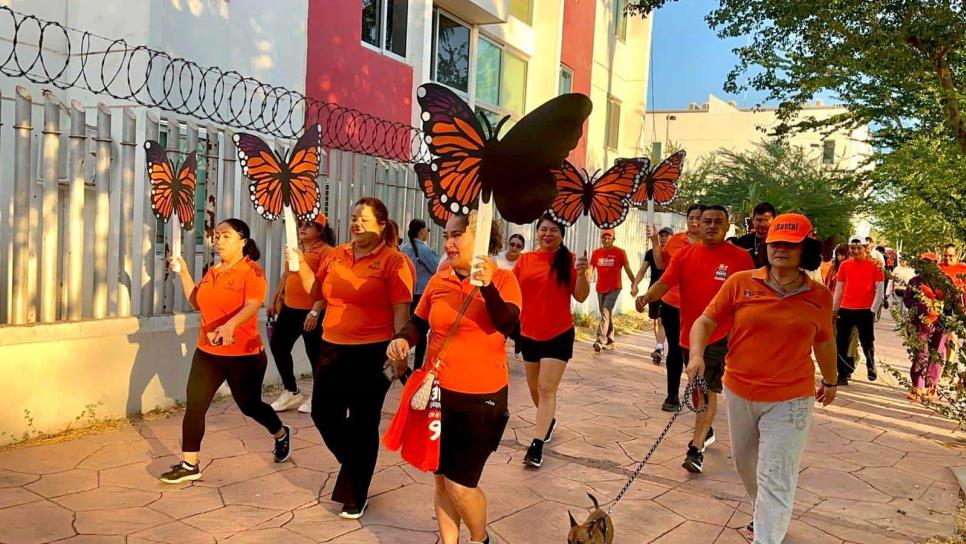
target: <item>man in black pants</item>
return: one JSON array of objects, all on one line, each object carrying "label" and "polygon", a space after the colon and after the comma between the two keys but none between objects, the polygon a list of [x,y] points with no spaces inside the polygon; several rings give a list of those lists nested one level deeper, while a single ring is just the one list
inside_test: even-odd
[{"label": "man in black pants", "polygon": [[847,355],[852,329],[857,328],[860,341],[866,361],[868,379],[873,382],[877,379],[874,350],[874,316],[882,301],[884,277],[883,270],[871,259],[867,250],[867,243],[861,236],[851,236],[849,243],[850,258],[841,265],[837,274],[833,302],[833,309],[836,315],[836,336],[838,356],[838,385],[847,385],[857,362]]}]

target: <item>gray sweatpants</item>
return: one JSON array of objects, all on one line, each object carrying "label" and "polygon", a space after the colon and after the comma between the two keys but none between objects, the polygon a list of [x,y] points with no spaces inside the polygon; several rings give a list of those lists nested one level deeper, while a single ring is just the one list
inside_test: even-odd
[{"label": "gray sweatpants", "polygon": [[781,544],[791,521],[800,463],[810,426],[815,399],[811,396],[779,402],[754,402],[741,397],[724,387],[733,457],[739,475],[754,506],[754,544]]},{"label": "gray sweatpants", "polygon": [[620,294],[620,289],[616,289],[605,293],[598,293],[598,297],[600,316],[600,321],[597,329],[596,342],[603,345],[609,344],[613,344],[615,340],[615,335],[613,323],[613,310]]}]

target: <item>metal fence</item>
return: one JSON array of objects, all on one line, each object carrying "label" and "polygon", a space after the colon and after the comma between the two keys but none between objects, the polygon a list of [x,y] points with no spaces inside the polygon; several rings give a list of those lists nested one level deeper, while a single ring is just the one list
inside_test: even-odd
[{"label": "metal fence", "polygon": [[[248,222],[263,253],[262,264],[273,287],[281,274],[284,231],[281,220],[270,223],[256,215],[248,199],[247,181],[241,173],[230,129],[140,107],[86,106],[75,101],[65,104],[49,91],[36,101],[25,88],[17,87],[15,96],[0,100],[0,300],[0,325],[17,325],[131,316],[151,316],[186,310],[186,303],[166,265],[172,235],[182,235],[184,256],[196,281],[215,259],[209,236],[219,220],[237,216]],[[330,150],[325,156],[319,181],[327,214],[340,242],[347,240],[350,204],[365,194],[382,198],[404,230],[411,217],[426,217],[425,203],[411,167],[370,156]],[[188,150],[197,150],[199,163],[195,231],[173,234],[171,224],[159,224],[151,213],[143,147],[145,139],[159,140],[166,147],[173,161],[180,161]],[[275,148],[282,151],[295,142],[276,138]]]}]

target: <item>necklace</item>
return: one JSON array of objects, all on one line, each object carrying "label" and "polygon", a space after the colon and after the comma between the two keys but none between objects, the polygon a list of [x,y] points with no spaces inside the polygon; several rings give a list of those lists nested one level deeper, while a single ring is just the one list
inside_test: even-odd
[{"label": "necklace", "polygon": [[783,292],[788,291],[788,287],[798,282],[803,277],[799,274],[789,282],[784,283],[774,275],[773,271],[769,267],[769,275],[773,281],[777,284]]}]

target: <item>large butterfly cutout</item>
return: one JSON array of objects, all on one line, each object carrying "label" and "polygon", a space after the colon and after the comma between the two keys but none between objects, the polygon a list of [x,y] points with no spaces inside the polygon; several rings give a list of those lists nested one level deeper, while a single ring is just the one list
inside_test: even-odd
[{"label": "large butterfly cutout", "polygon": [[162,145],[156,141],[148,140],[143,144],[146,152],[148,177],[151,185],[150,201],[153,213],[159,219],[166,223],[174,212],[185,230],[192,230],[195,216],[195,206],[194,197],[197,179],[197,163],[196,152],[189,153],[177,170],[168,157]]},{"label": "large butterfly cutout", "polygon": [[243,173],[253,181],[249,186],[250,198],[257,212],[266,220],[273,221],[283,213],[283,207],[288,206],[299,220],[312,222],[321,209],[320,191],[316,179],[319,172],[321,152],[321,127],[315,124],[308,126],[293,148],[287,161],[275,152],[259,136],[240,132],[234,135],[238,157],[241,162]]},{"label": "large butterfly cutout", "polygon": [[642,178],[648,173],[650,165],[649,159],[642,157],[628,160],[620,160],[611,168],[598,177],[588,175],[586,171],[581,172],[569,162],[565,160],[561,168],[553,169],[558,193],[547,213],[557,221],[567,226],[571,226],[583,215],[589,215],[597,226],[604,229],[615,228],[625,220],[629,209],[629,198],[637,190]]},{"label": "large butterfly cutout", "polygon": [[434,158],[429,165],[428,176],[432,183],[432,197],[428,191],[427,198],[435,198],[451,213],[466,214],[477,206],[480,195],[488,202],[491,197],[495,198],[495,206],[503,218],[514,223],[525,224],[538,218],[550,205],[556,194],[555,179],[550,169],[558,167],[578,142],[582,132],[582,127],[592,108],[590,100],[582,94],[566,94],[552,99],[521,119],[502,139],[496,137],[509,117],[502,119],[494,128],[484,116],[482,125],[473,111],[460,97],[442,85],[428,83],[417,88],[417,100],[422,110],[421,120],[426,142]]},{"label": "large butterfly cutout", "polygon": [[658,205],[667,205],[672,201],[677,191],[677,181],[680,176],[684,159],[686,154],[684,150],[679,150],[664,160],[645,176],[637,190],[631,198],[631,204],[638,207],[645,205],[652,198]]}]

